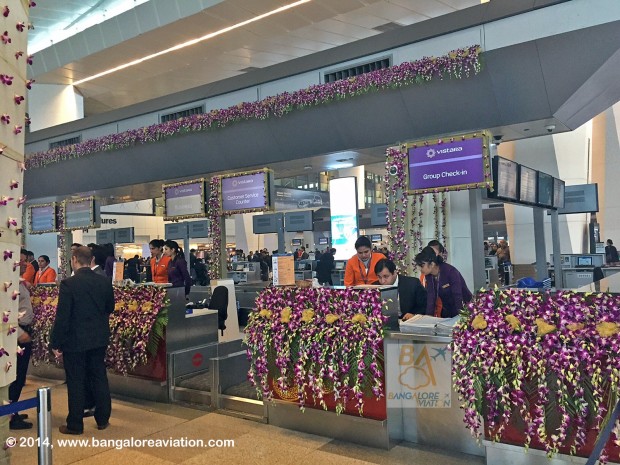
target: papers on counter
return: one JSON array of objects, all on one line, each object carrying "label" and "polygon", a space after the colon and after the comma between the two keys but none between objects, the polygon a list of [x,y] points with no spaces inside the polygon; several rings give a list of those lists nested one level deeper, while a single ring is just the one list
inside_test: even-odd
[{"label": "papers on counter", "polygon": [[457,316],[452,318],[441,318],[425,315],[415,315],[406,321],[400,321],[400,331],[404,333],[409,333],[431,335],[440,335],[451,336],[454,327],[461,317]]}]

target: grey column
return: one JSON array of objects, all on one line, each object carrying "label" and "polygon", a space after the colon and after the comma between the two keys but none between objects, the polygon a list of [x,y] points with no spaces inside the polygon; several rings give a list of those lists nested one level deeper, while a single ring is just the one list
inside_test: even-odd
[{"label": "grey column", "polygon": [[544,228],[544,217],[545,209],[533,207],[533,217],[535,240],[536,271],[536,276],[537,280],[541,281],[547,277],[546,254],[546,250]]},{"label": "grey column", "polygon": [[471,189],[469,192],[470,216],[471,239],[472,245],[472,262],[474,289],[472,291],[485,287],[486,283],[484,260],[484,249],[483,245],[484,239],[482,213],[482,189]]},{"label": "grey column", "polygon": [[551,213],[552,239],[553,255],[553,265],[555,272],[555,289],[562,289],[564,286],[562,273],[561,260],[560,242],[559,225],[559,216],[557,211],[553,210]]}]

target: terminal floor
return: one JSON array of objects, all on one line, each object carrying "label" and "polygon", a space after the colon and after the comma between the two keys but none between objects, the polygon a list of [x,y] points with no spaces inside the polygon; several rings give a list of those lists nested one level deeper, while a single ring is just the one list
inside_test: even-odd
[{"label": "terminal floor", "polygon": [[[66,386],[57,381],[29,378],[21,399],[33,397],[39,387],[52,386],[53,464],[105,465],[121,463],[136,465],[168,465],[172,464],[195,465],[241,464],[246,465],[262,464],[279,465],[330,464],[357,465],[373,464],[398,465],[403,464],[480,465],[485,463],[482,457],[453,453],[409,443],[401,443],[388,451],[366,447],[329,438],[297,432],[234,417],[184,407],[176,405],[125,399],[113,399],[113,409],[110,428],[102,431],[97,430],[94,418],[86,418],[84,432],[82,436],[70,436],[59,434],[58,428],[65,420],[67,409]],[[235,444],[233,448],[132,448],[117,450],[113,447],[59,447],[58,439],[89,439],[93,438],[110,440],[129,439],[138,439],[233,439]],[[23,431],[10,431],[9,435],[18,439],[18,446],[11,449],[11,463],[15,465],[37,465],[37,447],[19,447],[20,437],[36,438],[36,410],[25,411],[35,423],[34,429]]]}]

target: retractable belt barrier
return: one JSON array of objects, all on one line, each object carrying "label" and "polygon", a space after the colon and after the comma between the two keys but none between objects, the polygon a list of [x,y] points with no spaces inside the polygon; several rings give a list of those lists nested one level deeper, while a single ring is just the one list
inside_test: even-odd
[{"label": "retractable belt barrier", "polygon": [[[38,389],[37,396],[32,398],[2,406],[0,408],[0,417],[12,414],[37,407],[37,415],[38,423],[37,427],[38,439],[38,465],[52,465],[51,404],[51,389],[48,387]],[[8,442],[4,446],[12,447]]]}]

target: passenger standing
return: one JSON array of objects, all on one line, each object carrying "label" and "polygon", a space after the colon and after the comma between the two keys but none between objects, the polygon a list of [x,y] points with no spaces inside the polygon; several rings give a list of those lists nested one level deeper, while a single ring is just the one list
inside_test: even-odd
[{"label": "passenger standing", "polygon": [[110,337],[109,316],[114,310],[114,294],[110,280],[98,275],[91,270],[92,253],[88,247],[79,247],[72,254],[71,265],[75,275],[60,282],[56,316],[50,338],[50,346],[57,358],[62,358],[66,376],[68,400],[68,413],[65,425],[59,426],[59,431],[64,434],[82,434],[85,399],[85,388],[89,380],[92,387],[95,401],[95,419],[99,430],[108,428],[111,411],[111,400],[104,358]]},{"label": "passenger standing", "polygon": [[613,240],[609,239],[608,238],[606,248],[605,246],[606,262],[607,264],[619,262],[620,260],[617,249],[616,248],[613,244]]}]

